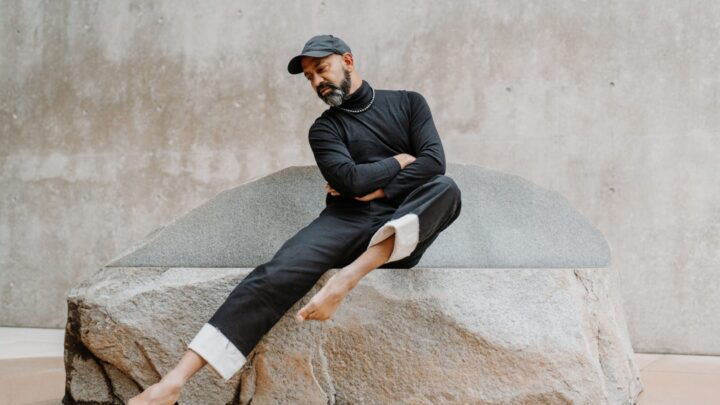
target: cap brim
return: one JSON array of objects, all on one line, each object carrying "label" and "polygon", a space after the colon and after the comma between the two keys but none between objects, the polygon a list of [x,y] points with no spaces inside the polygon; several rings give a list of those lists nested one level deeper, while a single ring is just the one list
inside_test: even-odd
[{"label": "cap brim", "polygon": [[315,57],[323,57],[333,53],[332,51],[309,51],[302,54],[296,56],[291,59],[289,63],[287,68],[290,74],[296,74],[304,72],[301,63],[302,57],[306,56]]}]

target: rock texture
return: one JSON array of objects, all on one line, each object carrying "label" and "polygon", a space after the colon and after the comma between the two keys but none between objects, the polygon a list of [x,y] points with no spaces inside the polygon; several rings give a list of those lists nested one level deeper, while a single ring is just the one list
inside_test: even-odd
[{"label": "rock texture", "polygon": [[[331,321],[297,324],[292,317],[337,270],[332,269],[274,326],[248,357],[246,365],[227,383],[209,367],[205,367],[184,386],[180,404],[389,404],[633,404],[642,388],[616,287],[617,274],[609,265],[609,248],[603,236],[561,197],[518,178],[471,166],[451,165],[447,171],[463,190],[463,214],[432,245],[419,265],[411,269],[379,269],[368,274],[343,302]],[[64,403],[120,404],[156,381],[176,364],[191,339],[235,286],[290,235],[320,212],[323,206],[294,196],[307,187],[322,187],[323,180],[304,167],[293,167],[221,194],[171,224],[157,230],[67,293],[68,317],[65,346],[67,381]]]},{"label": "rock texture", "polygon": [[[606,267],[610,265],[610,249],[604,236],[561,195],[537,186],[520,177],[472,165],[448,164],[447,175],[451,176],[462,190],[463,204],[461,217],[440,235],[418,263],[418,267],[503,268],[530,267]],[[317,216],[325,206],[324,181],[316,166],[294,166],[223,192],[172,223],[151,233],[147,238],[124,252],[110,262],[108,266],[254,267],[271,259],[282,243]]]},{"label": "rock texture", "polygon": [[[292,308],[259,343],[243,369],[226,384],[209,366],[202,369],[185,387],[179,403],[196,404],[300,404],[377,404],[400,403],[427,404],[632,404],[641,389],[639,374],[618,308],[609,294],[615,273],[608,269],[439,269],[415,268],[411,269],[383,269],[369,273],[350,294],[330,321],[297,324],[292,317],[337,269],[330,270],[309,293]],[[123,403],[172,368],[187,344],[231,288],[249,272],[250,268],[104,268],[69,294],[70,319],[66,337],[66,357],[69,382],[66,400]]]}]

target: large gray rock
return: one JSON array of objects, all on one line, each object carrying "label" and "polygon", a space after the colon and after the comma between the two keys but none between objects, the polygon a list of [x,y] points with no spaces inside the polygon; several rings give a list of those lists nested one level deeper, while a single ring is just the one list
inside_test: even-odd
[{"label": "large gray rock", "polygon": [[[210,367],[203,368],[184,388],[180,404],[374,403],[525,404],[632,404],[642,388],[615,288],[617,274],[609,265],[609,251],[605,238],[561,197],[515,177],[470,166],[451,165],[448,170],[463,192],[463,214],[432,245],[419,265],[412,269],[380,269],[370,272],[348,296],[330,321],[297,324],[292,317],[337,270],[332,269],[271,329],[249,356],[246,365],[227,383]],[[68,321],[66,331],[67,402],[122,403],[160,378],[174,366],[192,338],[230,292],[258,264],[269,258],[285,239],[319,213],[323,206],[292,195],[310,187],[322,188],[323,180],[303,167],[294,167],[223,193],[150,236],[68,292]]]}]

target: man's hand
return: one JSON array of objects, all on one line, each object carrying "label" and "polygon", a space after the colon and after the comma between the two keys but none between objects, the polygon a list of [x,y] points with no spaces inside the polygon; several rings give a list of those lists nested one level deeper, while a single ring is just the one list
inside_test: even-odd
[{"label": "man's hand", "polygon": [[384,198],[385,196],[384,191],[380,188],[373,192],[361,197],[353,197],[357,200],[366,202],[369,201],[379,198]]},{"label": "man's hand", "polygon": [[414,162],[416,159],[415,157],[409,154],[405,153],[400,153],[400,154],[393,156],[397,159],[401,166],[401,169],[403,169],[408,165]]},{"label": "man's hand", "polygon": [[[401,153],[394,156],[398,161],[403,169],[408,165],[412,163],[416,160],[416,157],[406,153]],[[353,197],[360,201],[370,201],[374,199],[381,198],[385,197],[384,191],[379,188],[373,192],[361,197]],[[327,183],[326,182],[325,189],[326,193],[329,193],[333,196],[338,196],[341,194],[338,192]]]},{"label": "man's hand", "polygon": [[[378,198],[383,198],[385,197],[383,189],[378,189],[373,192],[365,195],[361,197],[353,197],[358,200],[366,202]],[[325,191],[333,196],[338,196],[341,194],[338,192],[327,183],[326,183],[325,187]]]},{"label": "man's hand", "polygon": [[327,183],[326,182],[325,189],[326,193],[330,193],[333,196],[338,196],[341,194],[338,192]]}]

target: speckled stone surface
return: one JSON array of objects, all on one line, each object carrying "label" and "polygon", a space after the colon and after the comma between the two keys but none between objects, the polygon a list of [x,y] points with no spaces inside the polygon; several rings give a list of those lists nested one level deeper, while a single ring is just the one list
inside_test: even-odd
[{"label": "speckled stone surface", "polygon": [[[560,194],[543,189],[520,177],[476,166],[450,163],[445,173],[456,181],[462,192],[463,209],[458,219],[439,236],[420,261],[419,267],[496,268],[606,267],[610,265],[610,248],[604,236]],[[108,266],[239,267],[254,267],[271,259],[282,243],[317,216],[324,207],[323,179],[316,166],[293,166],[221,193],[164,227],[158,229],[111,261]]]},{"label": "speckled stone surface", "polygon": [[[179,404],[614,404],[633,404],[642,388],[622,314],[611,294],[617,274],[609,268],[547,269],[417,268],[409,269],[378,269],[369,273],[347,296],[330,321],[297,323],[291,316],[321,288],[336,269],[326,272],[315,286],[286,313],[249,354],[247,363],[226,383],[211,367],[204,367],[184,386]],[[68,379],[65,403],[84,400],[99,404],[120,404],[156,381],[176,364],[187,344],[233,287],[252,270],[248,268],[182,268],[104,267],[69,293],[65,359]]]}]

